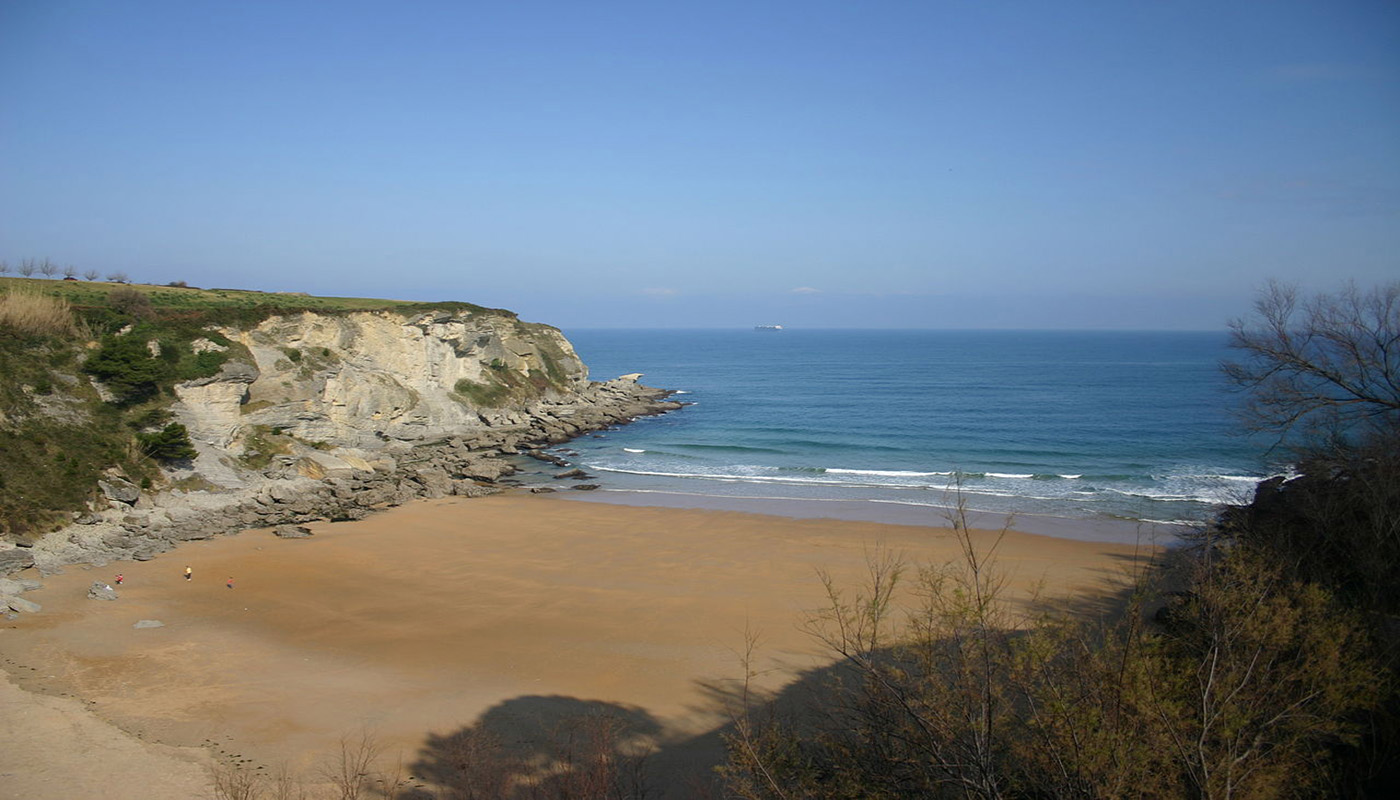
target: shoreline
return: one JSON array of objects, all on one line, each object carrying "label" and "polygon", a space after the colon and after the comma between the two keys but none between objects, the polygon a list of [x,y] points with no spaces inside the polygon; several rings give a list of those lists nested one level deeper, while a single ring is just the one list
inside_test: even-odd
[{"label": "shoreline", "polygon": [[[703,689],[739,675],[736,656],[749,625],[763,633],[767,688],[775,690],[826,662],[799,627],[805,611],[823,604],[816,569],[829,569],[843,586],[857,587],[872,548],[883,546],[932,564],[956,556],[950,531],[924,526],[582,502],[584,493],[508,493],[482,498],[419,501],[354,522],[314,523],[311,540],[278,540],[264,529],[190,543],[148,562],[124,562],[100,568],[71,565],[31,596],[45,608],[0,628],[5,667],[25,689],[78,696],[103,719],[136,736],[170,745],[218,745],[271,769],[283,762],[307,772],[339,736],[369,722],[412,760],[432,737],[539,708],[619,711],[649,724],[668,774],[717,757],[715,731],[726,719]],[[1001,558],[1017,596],[1028,601],[1034,585],[1076,595],[1105,591],[1146,549],[1013,532],[1004,540]],[[83,593],[91,581],[118,570],[128,577],[117,602],[87,600]],[[162,629],[132,630],[134,621],[161,618]],[[181,574],[185,563],[194,563],[197,579],[187,585]],[[235,591],[223,587],[224,572],[238,579]]]},{"label": "shoreline", "polygon": [[[732,496],[661,490],[615,489],[604,484],[596,490],[585,492],[559,492],[559,496],[573,501],[647,507],[702,510],[734,511],[796,519],[830,519],[854,522],[952,529],[953,507],[882,500]],[[1023,533],[1088,542],[1174,546],[1195,529],[1185,524],[1123,519],[1081,519],[1043,514],[1006,514],[998,512],[967,510],[965,516],[969,527],[982,530],[999,530],[1003,527]]]}]

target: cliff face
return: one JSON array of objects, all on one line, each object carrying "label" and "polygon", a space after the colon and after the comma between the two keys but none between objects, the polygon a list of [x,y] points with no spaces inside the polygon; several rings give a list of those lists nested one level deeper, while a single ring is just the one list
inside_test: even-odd
[{"label": "cliff face", "polygon": [[164,466],[161,481],[140,488],[134,477],[109,469],[86,513],[76,514],[74,524],[17,548],[3,548],[0,575],[33,564],[47,571],[66,563],[149,558],[178,542],[253,528],[321,520],[357,519],[379,508],[422,498],[490,493],[515,469],[504,456],[527,453],[562,467],[570,466],[536,449],[591,431],[681,407],[666,392],[637,384],[636,374],[596,383],[558,329],[520,321],[506,312],[465,310],[423,314],[382,311],[333,314],[307,312],[271,317],[249,328],[224,327],[193,343],[193,350],[222,350],[227,357],[216,375],[176,384],[172,414],[188,431],[198,457]]},{"label": "cliff face", "polygon": [[560,331],[549,326],[521,322],[509,316],[466,312],[405,316],[387,312],[366,312],[343,315],[304,314],[271,318],[251,330],[221,330],[221,334],[243,346],[249,357],[232,359],[218,377],[179,385],[177,413],[198,445],[241,453],[248,432],[261,427],[283,431],[303,440],[343,447],[376,448],[389,441],[418,442],[484,430],[526,426],[538,405],[577,398],[589,388],[587,370]]}]

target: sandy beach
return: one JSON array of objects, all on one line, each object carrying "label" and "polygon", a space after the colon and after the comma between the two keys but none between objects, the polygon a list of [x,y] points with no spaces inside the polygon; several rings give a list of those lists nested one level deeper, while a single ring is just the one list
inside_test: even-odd
[{"label": "sandy beach", "polygon": [[[881,547],[917,563],[940,564],[957,558],[958,546],[946,528],[568,501],[545,495],[512,494],[472,500],[427,501],[391,510],[360,522],[315,524],[310,539],[282,540],[263,530],[187,544],[150,562],[69,568],[29,595],[44,611],[0,624],[0,661],[14,686],[0,686],[6,741],[19,742],[48,720],[79,720],[97,733],[68,736],[65,746],[0,747],[0,798],[71,798],[79,775],[102,774],[102,759],[152,758],[181,788],[204,754],[269,772],[281,767],[313,777],[331,760],[342,738],[372,731],[388,763],[399,759],[420,784],[440,737],[490,723],[498,736],[555,726],[578,714],[604,712],[624,718],[660,750],[650,769],[657,790],[679,787],[687,770],[702,773],[720,756],[714,731],[729,720],[715,690],[739,678],[747,629],[760,637],[756,660],[762,686],[773,691],[831,660],[802,624],[825,599],[817,570],[827,570],[840,586],[859,587],[871,552]],[[1037,587],[1050,597],[1110,592],[1141,552],[1129,545],[1071,540],[1010,532],[998,551],[1013,594],[1026,600]],[[102,790],[105,798],[190,797],[189,790],[119,782]],[[118,601],[89,600],[87,586],[124,573]],[[141,753],[119,757],[101,734],[133,743]],[[140,620],[159,620],[162,627],[133,628]]]}]

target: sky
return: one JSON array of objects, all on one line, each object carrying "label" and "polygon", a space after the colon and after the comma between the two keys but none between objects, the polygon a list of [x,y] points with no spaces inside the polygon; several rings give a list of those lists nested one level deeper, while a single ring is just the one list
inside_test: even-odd
[{"label": "sky", "polygon": [[801,327],[1218,329],[1244,312],[1267,279],[1284,280],[1313,292],[1400,279],[1400,3],[1388,0],[1142,2],[719,0],[676,2],[265,2],[0,0],[0,260],[46,259],[140,282],[478,303],[563,327]]}]

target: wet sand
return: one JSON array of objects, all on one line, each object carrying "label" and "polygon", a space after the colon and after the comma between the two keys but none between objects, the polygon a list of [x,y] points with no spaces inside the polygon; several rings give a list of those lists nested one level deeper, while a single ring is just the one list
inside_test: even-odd
[{"label": "wet sand", "polygon": [[[342,737],[371,729],[389,755],[413,764],[430,736],[450,734],[487,717],[606,710],[640,721],[672,752],[657,762],[664,773],[717,756],[711,731],[728,719],[709,687],[739,678],[746,629],[761,636],[756,665],[771,690],[832,660],[801,626],[825,598],[817,570],[828,570],[840,586],[859,587],[870,553],[880,546],[920,563],[941,564],[958,558],[958,545],[948,529],[824,519],[799,519],[726,511],[636,507],[521,494],[412,504],[355,523],[315,524],[312,539],[282,541],[265,530],[185,545],[150,562],[68,569],[25,597],[43,604],[43,611],[0,625],[0,664],[23,689],[80,699],[92,713],[145,742],[210,749],[216,757],[311,775],[328,760]],[[1037,586],[1048,596],[1106,593],[1121,581],[1138,550],[1134,546],[1011,533],[998,550],[1012,593],[1027,600]],[[117,602],[86,599],[87,586],[125,573]],[[0,775],[26,770],[0,747]],[[163,628],[134,629],[142,619],[161,620]],[[986,544],[996,534],[976,531],[975,539]]]}]

